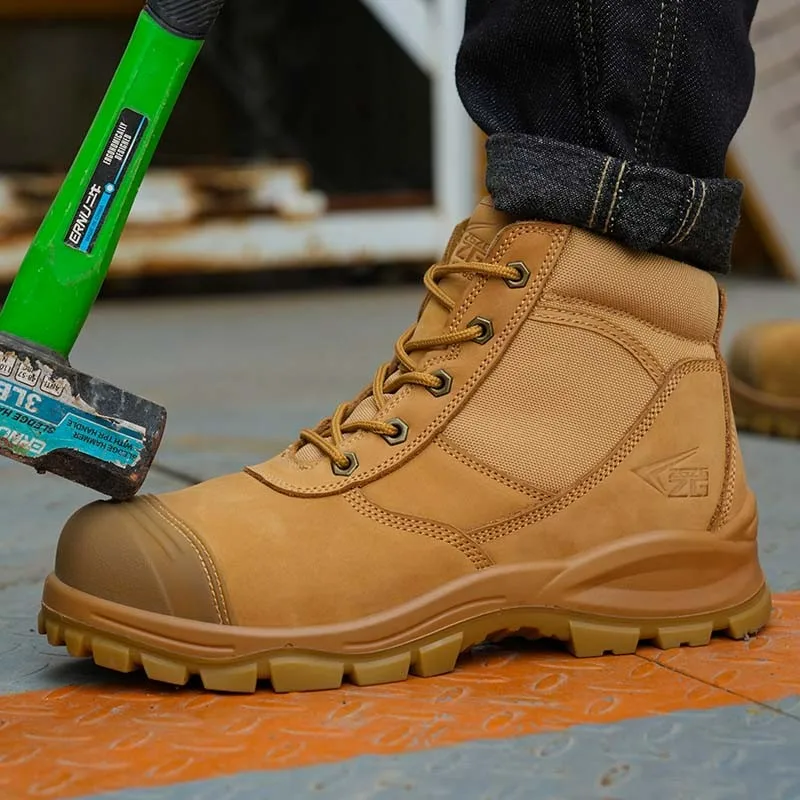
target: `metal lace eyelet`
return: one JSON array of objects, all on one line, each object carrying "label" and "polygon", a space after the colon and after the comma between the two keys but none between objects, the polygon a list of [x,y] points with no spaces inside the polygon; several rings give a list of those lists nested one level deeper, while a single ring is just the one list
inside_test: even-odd
[{"label": "metal lace eyelet", "polygon": [[358,468],[359,464],[357,456],[352,452],[347,452],[342,454],[347,460],[347,466],[341,466],[332,461],[332,470],[335,475],[346,477],[350,475]]},{"label": "metal lace eyelet", "polygon": [[506,284],[511,288],[522,288],[526,286],[530,278],[530,271],[524,262],[520,261],[515,261],[507,264],[508,267],[515,269],[519,272],[519,278],[515,279],[505,279]]},{"label": "metal lace eyelet", "polygon": [[387,420],[387,424],[394,426],[396,433],[393,435],[382,435],[382,437],[389,445],[399,445],[403,443],[407,440],[409,428],[407,424],[401,419],[395,418],[393,419]]},{"label": "metal lace eyelet", "polygon": [[484,344],[493,338],[494,334],[493,325],[489,319],[482,317],[475,317],[467,324],[466,328],[475,327],[480,327],[482,332],[474,338],[475,343]]},{"label": "metal lace eyelet", "polygon": [[452,377],[449,373],[442,369],[438,369],[430,373],[434,377],[439,378],[439,386],[427,387],[429,392],[436,397],[444,396],[450,392],[452,387]]}]

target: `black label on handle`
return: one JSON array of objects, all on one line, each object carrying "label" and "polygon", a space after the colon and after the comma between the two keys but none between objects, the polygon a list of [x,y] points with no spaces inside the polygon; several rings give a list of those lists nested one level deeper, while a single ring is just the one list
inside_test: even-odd
[{"label": "black label on handle", "polygon": [[121,113],[86,189],[64,240],[65,244],[84,253],[91,253],[115,199],[119,188],[141,142],[149,120],[138,112],[125,108]]}]

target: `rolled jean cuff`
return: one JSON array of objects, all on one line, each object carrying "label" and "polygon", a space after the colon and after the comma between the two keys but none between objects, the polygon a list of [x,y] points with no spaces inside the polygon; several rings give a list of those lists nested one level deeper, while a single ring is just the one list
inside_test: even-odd
[{"label": "rolled jean cuff", "polygon": [[657,252],[713,272],[728,272],[733,239],[740,217],[742,185],[739,181],[717,178],[697,178],[667,169],[615,158],[591,149],[541,137],[522,134],[498,134],[489,138],[487,145],[487,186],[497,208],[518,219],[539,219],[575,225],[619,240],[634,249]]}]

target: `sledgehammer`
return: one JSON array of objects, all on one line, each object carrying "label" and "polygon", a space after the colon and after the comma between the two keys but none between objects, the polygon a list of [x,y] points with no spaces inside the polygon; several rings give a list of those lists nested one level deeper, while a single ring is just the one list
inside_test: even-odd
[{"label": "sledgehammer", "polygon": [[72,167],[23,260],[0,315],[0,453],[34,467],[40,473],[49,471],[118,499],[130,498],[140,489],[160,444],[166,421],[166,411],[158,405],[71,367],[68,358],[105,278],[129,212],[166,123],[200,49],[225,0],[148,0],[99,110]]}]

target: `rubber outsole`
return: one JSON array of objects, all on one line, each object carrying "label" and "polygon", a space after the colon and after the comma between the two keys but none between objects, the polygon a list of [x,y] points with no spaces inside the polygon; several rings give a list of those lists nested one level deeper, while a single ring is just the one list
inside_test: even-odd
[{"label": "rubber outsole", "polygon": [[127,674],[142,668],[149,679],[179,686],[185,685],[192,676],[198,676],[207,691],[253,693],[261,681],[269,680],[276,693],[339,688],[345,679],[360,687],[403,681],[410,675],[432,677],[454,671],[460,653],[483,641],[499,641],[512,635],[533,639],[550,638],[566,642],[571,653],[578,657],[633,654],[641,642],[651,642],[660,649],[707,645],[716,631],[738,640],[756,633],[768,623],[772,608],[770,592],[765,585],[754,597],[732,609],[679,620],[606,620],[555,609],[512,609],[469,620],[400,647],[360,656],[283,649],[233,661],[190,659],[153,648],[145,648],[131,640],[73,620],[44,605],[39,616],[39,632],[46,635],[50,645],[65,645],[70,656],[92,657],[97,665]]},{"label": "rubber outsole", "polygon": [[800,439],[800,400],[775,396],[760,391],[750,386],[733,375],[730,375],[731,398],[738,429],[785,438]]}]

